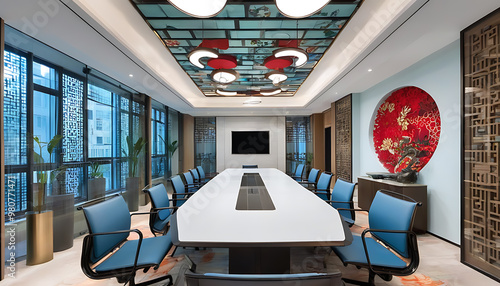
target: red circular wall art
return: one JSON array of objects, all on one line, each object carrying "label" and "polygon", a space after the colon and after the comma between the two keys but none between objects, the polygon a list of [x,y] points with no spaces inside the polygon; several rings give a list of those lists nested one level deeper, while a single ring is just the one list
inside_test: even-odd
[{"label": "red circular wall art", "polygon": [[399,89],[393,92],[380,106],[377,112],[374,125],[373,134],[374,146],[379,160],[389,172],[394,173],[405,171],[413,170],[418,172],[426,165],[432,156],[437,146],[439,140],[441,128],[441,123],[439,111],[435,102],[431,96],[423,90],[413,86]]}]

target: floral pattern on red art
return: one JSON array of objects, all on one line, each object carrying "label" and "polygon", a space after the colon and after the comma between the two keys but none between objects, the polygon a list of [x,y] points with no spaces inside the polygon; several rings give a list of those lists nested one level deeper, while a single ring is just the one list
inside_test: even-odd
[{"label": "floral pattern on red art", "polygon": [[437,105],[431,96],[423,90],[417,87],[409,86],[394,91],[379,107],[375,120],[373,132],[373,136],[375,151],[379,160],[389,172],[394,173],[413,170],[418,172],[427,164],[434,153],[438,144],[441,128],[441,123],[440,114]]}]

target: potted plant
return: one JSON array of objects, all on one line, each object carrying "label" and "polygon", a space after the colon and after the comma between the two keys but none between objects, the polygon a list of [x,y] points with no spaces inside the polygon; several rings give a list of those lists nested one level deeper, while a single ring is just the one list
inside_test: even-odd
[{"label": "potted plant", "polygon": [[172,168],[172,159],[173,155],[177,149],[178,147],[178,141],[176,140],[172,142],[168,144],[167,143],[168,159],[168,170],[173,171]]},{"label": "potted plant", "polygon": [[106,180],[103,176],[103,172],[100,167],[99,163],[94,161],[90,165],[90,170],[88,184],[88,200],[91,200],[97,198],[104,197],[105,194]]},{"label": "potted plant", "polygon": [[122,150],[123,156],[128,157],[129,167],[129,176],[126,180],[127,203],[130,211],[137,211],[139,203],[139,183],[140,179],[137,175],[137,169],[139,161],[139,156],[147,142],[141,137],[134,143],[131,137],[127,136],[126,140],[127,142],[127,150]]},{"label": "potted plant", "polygon": [[[33,161],[35,165],[36,183],[32,183],[32,202],[31,209],[26,214],[27,236],[27,265],[34,265],[43,263],[52,260],[53,256],[53,211],[47,209],[46,198],[46,187],[50,174],[46,167],[46,163],[43,157],[43,150],[45,147],[50,158],[48,163],[52,163],[52,153],[63,137],[62,135],[56,135],[48,142],[43,142],[36,136],[28,138],[29,145],[33,155]],[[37,149],[33,144],[36,143]]]}]

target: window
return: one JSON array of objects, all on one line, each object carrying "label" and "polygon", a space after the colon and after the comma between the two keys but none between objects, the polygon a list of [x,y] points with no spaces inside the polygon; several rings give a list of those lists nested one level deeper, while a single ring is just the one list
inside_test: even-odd
[{"label": "window", "polygon": [[37,62],[33,62],[33,83],[50,89],[58,89],[57,75],[56,70],[53,68],[43,64]]},{"label": "window", "polygon": [[[169,151],[168,154],[167,177],[169,177],[173,174],[176,174],[180,172],[180,149],[183,143],[179,141],[181,129],[180,127],[181,125],[181,121],[180,117],[179,112],[173,109],[168,108],[167,125],[167,142],[172,146]],[[173,142],[177,142],[178,148],[172,148],[175,146],[171,144],[175,143]]]},{"label": "window", "polygon": [[90,157],[110,157],[112,145],[110,144],[104,144],[103,137],[113,138],[112,124],[113,114],[113,99],[114,95],[113,92],[97,86],[93,84],[88,84],[88,98],[87,103],[88,115],[95,115],[95,117],[91,116],[87,116],[88,128],[88,145]]},{"label": "window", "polygon": [[166,175],[165,171],[167,167],[167,153],[166,151],[168,142],[166,141],[167,137],[166,130],[166,108],[157,103],[158,107],[152,109],[151,128],[152,155],[152,164],[151,168],[152,172],[152,177],[153,179],[162,177]]},{"label": "window", "polygon": [[195,166],[202,166],[205,172],[212,173],[216,172],[216,117],[196,117],[194,130],[195,134]]},{"label": "window", "polygon": [[312,134],[309,117],[293,116],[295,117],[286,117],[286,170],[289,174],[293,172],[298,164],[305,164],[310,166],[312,161]]}]

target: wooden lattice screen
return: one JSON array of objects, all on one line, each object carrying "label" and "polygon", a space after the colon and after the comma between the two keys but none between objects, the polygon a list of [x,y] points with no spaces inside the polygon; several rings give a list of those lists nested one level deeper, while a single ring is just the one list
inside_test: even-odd
[{"label": "wooden lattice screen", "polygon": [[335,102],[335,169],[336,177],[352,181],[352,102],[351,95],[348,95]]},{"label": "wooden lattice screen", "polygon": [[462,200],[462,230],[461,257],[463,262],[481,270],[499,279],[500,275],[500,183],[499,179],[500,171],[500,76],[500,43],[499,39],[500,9],[477,22],[462,32],[463,120],[463,177]]}]

